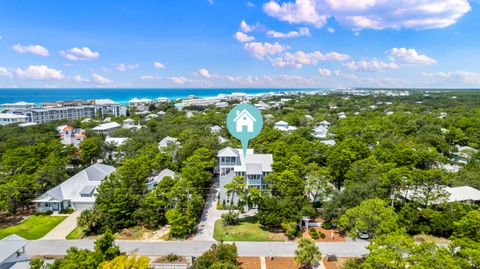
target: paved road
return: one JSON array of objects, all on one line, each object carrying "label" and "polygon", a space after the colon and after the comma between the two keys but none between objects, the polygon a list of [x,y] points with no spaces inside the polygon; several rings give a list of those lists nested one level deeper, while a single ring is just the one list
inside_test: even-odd
[{"label": "paved road", "polygon": [[[154,242],[117,240],[116,244],[120,246],[121,250],[128,253],[136,253],[147,256],[164,255],[171,253],[184,256],[198,256],[210,248],[216,241],[172,241]],[[294,251],[297,246],[295,242],[235,242],[238,249],[239,256],[294,256]],[[94,240],[36,240],[29,243],[26,247],[26,252],[28,256],[45,255],[64,255],[68,248],[74,246],[81,248],[93,249]],[[358,241],[354,242],[342,242],[316,243],[323,255],[330,254],[335,254],[340,257],[357,257],[367,253],[366,247],[368,243],[365,241]]]},{"label": "paved road", "polygon": [[213,235],[215,222],[221,218],[222,210],[217,210],[218,192],[219,184],[217,178],[215,178],[211,188],[205,204],[201,219],[197,227],[197,232],[193,239],[195,241],[214,241]]},{"label": "paved road", "polygon": [[74,211],[74,212],[68,215],[69,216],[42,238],[40,239],[42,240],[47,239],[45,240],[60,239],[65,239],[68,234],[74,230],[77,226],[77,219],[81,212],[82,211]]}]

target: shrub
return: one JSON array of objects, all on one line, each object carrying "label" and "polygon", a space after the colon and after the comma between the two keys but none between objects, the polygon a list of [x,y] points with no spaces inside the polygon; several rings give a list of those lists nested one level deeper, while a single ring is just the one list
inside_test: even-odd
[{"label": "shrub", "polygon": [[53,213],[53,211],[49,210],[51,211],[39,212],[35,212],[34,215],[37,216],[45,216],[52,215]]},{"label": "shrub", "polygon": [[285,233],[290,240],[294,239],[298,234],[298,227],[297,223],[293,222],[284,222],[283,224],[282,222],[282,227],[285,232]]},{"label": "shrub", "polygon": [[317,231],[318,236],[322,239],[325,239],[326,237],[326,236],[323,232],[319,231]]},{"label": "shrub", "polygon": [[70,214],[74,212],[75,210],[73,208],[69,207],[70,208],[63,209],[58,213],[65,214]]},{"label": "shrub", "polygon": [[325,221],[327,222],[323,222],[321,225],[321,227],[327,230],[331,229],[333,228],[332,223],[331,221]]},{"label": "shrub", "polygon": [[238,223],[239,219],[239,214],[235,212],[230,212],[221,215],[222,220],[225,225],[234,225]]},{"label": "shrub", "polygon": [[314,228],[313,227],[308,230],[309,234],[312,238],[312,239],[316,239],[315,240],[320,238],[318,231]]},{"label": "shrub", "polygon": [[169,262],[173,262],[178,260],[179,258],[179,256],[173,253],[171,253],[166,256],[166,260]]}]

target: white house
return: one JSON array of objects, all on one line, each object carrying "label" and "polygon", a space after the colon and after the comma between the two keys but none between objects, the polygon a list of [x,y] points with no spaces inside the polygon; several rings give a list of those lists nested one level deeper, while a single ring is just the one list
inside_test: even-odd
[{"label": "white house", "polygon": [[125,144],[128,140],[130,138],[110,137],[106,137],[105,142],[105,144],[111,144],[115,146],[121,146]]},{"label": "white house", "polygon": [[323,125],[319,125],[313,129],[313,134],[315,138],[326,138],[328,135],[328,129],[323,126]]},{"label": "white house", "polygon": [[331,125],[330,122],[329,122],[325,120],[321,121],[323,122],[320,122],[318,126],[321,126],[327,129],[330,128]]},{"label": "white house", "polygon": [[245,157],[242,149],[235,149],[227,147],[218,152],[217,156],[218,158],[218,168],[217,170],[219,175],[220,189],[220,202],[229,204],[230,203],[225,186],[227,184],[236,176],[243,176],[245,179],[247,189],[254,187],[262,190],[266,188],[266,183],[264,179],[272,170],[273,157],[272,154],[254,154],[253,149],[248,149]]},{"label": "white house", "polygon": [[322,143],[328,146],[334,146],[336,144],[335,140],[322,140],[324,141],[319,141]]},{"label": "white house", "polygon": [[265,110],[270,108],[270,106],[262,101],[259,102],[253,105],[258,109],[261,110]]},{"label": "white house", "polygon": [[239,132],[244,132],[244,127],[246,127],[246,132],[253,132],[254,130],[254,124],[257,120],[245,109],[244,108],[241,112],[239,111],[236,112],[236,117],[232,120],[235,122],[236,126],[236,131]]},{"label": "white house", "polygon": [[215,126],[210,127],[211,132],[214,133],[219,133],[222,129],[223,128],[217,125],[213,125]]},{"label": "white house", "polygon": [[179,144],[178,139],[173,137],[167,136],[160,141],[158,146],[159,150],[163,150],[162,149],[167,147],[172,144]]},{"label": "white house", "polygon": [[117,129],[121,127],[122,126],[118,123],[116,122],[107,122],[109,123],[104,123],[92,128],[92,132],[93,131],[100,134],[110,135]]},{"label": "white house", "polygon": [[0,113],[0,125],[4,125],[18,123],[26,123],[28,117],[24,115],[20,115],[11,113]]},{"label": "white house", "polygon": [[[444,202],[455,202],[474,203],[478,203],[480,200],[480,191],[472,187],[468,186],[453,187],[441,186],[440,189],[445,195],[439,198],[440,199],[428,201],[428,204],[438,204]],[[408,200],[412,200],[416,199],[425,200],[424,194],[421,192],[417,192],[413,189],[414,190],[404,190],[400,192],[400,196]]]},{"label": "white house", "polygon": [[458,163],[465,164],[467,164],[471,157],[478,152],[478,150],[474,148],[467,146],[461,146],[457,144],[455,146],[457,150],[457,152],[454,152],[452,153],[454,156],[453,160]]},{"label": "white house", "polygon": [[175,172],[169,169],[164,169],[157,175],[148,179],[147,186],[148,189],[151,190],[161,182],[164,178],[168,176],[172,178],[176,177],[175,176]]},{"label": "white house", "polygon": [[337,114],[337,117],[340,119],[346,118],[347,117],[345,113],[346,112],[341,112]]},{"label": "white house", "polygon": [[62,141],[61,142],[66,145],[73,145],[73,146],[78,148],[81,142],[85,139],[86,133],[84,130],[80,129],[75,129],[71,126],[65,126],[60,133],[60,136]]},{"label": "white house", "polygon": [[111,166],[100,164],[94,164],[81,171],[59,185],[49,190],[33,201],[40,212],[49,211],[59,211],[70,207],[76,210],[82,210],[92,208],[95,202],[96,196],[96,189],[103,179],[115,171],[115,168]]},{"label": "white house", "polygon": [[154,114],[148,114],[146,117],[146,119],[150,119],[148,120],[153,119],[160,117],[158,116],[160,115]]},{"label": "white house", "polygon": [[297,127],[291,126],[286,122],[284,121],[279,121],[274,124],[274,129],[276,129],[282,131],[292,131],[297,129]]},{"label": "white house", "polygon": [[218,136],[217,138],[219,143],[222,144],[228,142],[228,139],[225,138],[221,136]]},{"label": "white house", "polygon": [[128,118],[123,121],[123,123],[122,127],[125,129],[140,129],[141,127],[141,125],[137,125],[135,120]]}]

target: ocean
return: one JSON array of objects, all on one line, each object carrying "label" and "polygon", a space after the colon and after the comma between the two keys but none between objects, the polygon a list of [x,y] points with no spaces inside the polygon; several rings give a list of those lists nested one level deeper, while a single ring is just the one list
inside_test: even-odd
[{"label": "ocean", "polygon": [[299,92],[329,90],[327,89],[273,89],[269,88],[265,89],[194,89],[134,89],[105,89],[89,88],[87,89],[59,88],[53,89],[0,89],[0,104],[7,103],[12,103],[22,101],[39,104],[43,102],[79,100],[104,99],[110,99],[122,104],[127,104],[130,99],[137,98],[144,98],[155,99],[159,97],[165,97],[174,100],[178,98],[184,98],[190,95],[194,95],[198,97],[212,97],[221,94],[230,94],[234,92],[244,92],[248,94],[253,94],[275,92]]}]

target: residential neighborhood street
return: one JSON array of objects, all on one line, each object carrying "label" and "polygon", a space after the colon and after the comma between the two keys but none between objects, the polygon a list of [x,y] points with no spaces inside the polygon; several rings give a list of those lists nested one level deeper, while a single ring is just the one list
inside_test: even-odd
[{"label": "residential neighborhood street", "polygon": [[[209,249],[216,241],[163,241],[155,242],[135,241],[117,240],[116,243],[123,252],[149,256],[166,255],[170,253],[174,253],[181,256],[198,256]],[[239,256],[294,256],[294,252],[297,246],[297,242],[234,242],[238,249]],[[67,248],[74,246],[80,248],[86,248],[93,249],[94,240],[35,240],[26,245],[26,252],[28,256],[61,255],[65,255]],[[360,240],[353,242],[316,243],[323,255],[330,254],[335,254],[339,257],[358,257],[369,252],[364,248],[368,245],[367,241]]]}]

